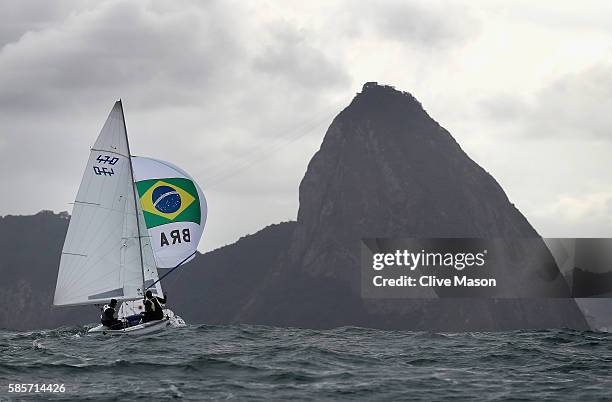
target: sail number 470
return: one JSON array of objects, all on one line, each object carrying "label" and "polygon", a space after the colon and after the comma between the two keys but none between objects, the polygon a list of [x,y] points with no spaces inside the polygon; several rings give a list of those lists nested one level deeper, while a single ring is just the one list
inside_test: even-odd
[{"label": "sail number 470", "polygon": [[[117,157],[113,157],[108,155],[99,155],[96,159],[98,164],[106,164],[114,166],[119,160]],[[114,170],[111,168],[94,166],[93,169],[95,174],[98,175],[110,176],[114,175]]]}]

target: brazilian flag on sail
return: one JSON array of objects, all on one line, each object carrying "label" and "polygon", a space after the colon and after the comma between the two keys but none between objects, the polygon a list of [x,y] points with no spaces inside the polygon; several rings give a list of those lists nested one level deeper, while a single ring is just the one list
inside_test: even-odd
[{"label": "brazilian flag on sail", "polygon": [[147,229],[170,223],[181,222],[192,222],[200,224],[201,218],[200,202],[198,192],[192,180],[184,178],[167,178],[165,179],[151,179],[136,182],[136,187],[139,195]]}]

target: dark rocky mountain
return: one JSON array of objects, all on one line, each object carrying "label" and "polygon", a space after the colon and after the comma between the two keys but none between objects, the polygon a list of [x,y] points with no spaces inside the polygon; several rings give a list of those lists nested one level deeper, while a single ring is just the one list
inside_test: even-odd
[{"label": "dark rocky mountain", "polygon": [[[464,237],[533,238],[532,247],[551,261],[546,270],[531,273],[529,261],[518,260],[516,271],[527,277],[532,274],[554,279],[559,272],[545,245],[525,218],[510,202],[495,179],[468,157],[448,132],[432,119],[414,97],[391,87],[369,83],[331,123],[320,148],[311,161],[300,186],[298,221],[268,227],[233,244],[199,256],[164,283],[174,309],[189,322],[226,323],[238,322],[319,328],[352,325],[369,327],[451,331],[565,327],[584,329],[588,327],[582,314],[572,299],[478,299],[384,300],[362,299],[360,293],[360,239],[370,237]],[[0,301],[11,308],[0,310],[0,326],[20,329],[47,327],[95,321],[93,307],[59,309],[50,307],[61,249],[68,221],[67,216],[45,212],[29,217],[4,217],[0,222],[1,266]],[[506,258],[530,254],[531,250],[519,250]],[[557,292],[564,285],[552,280]]]},{"label": "dark rocky mountain", "polygon": [[[300,186],[298,222],[288,251],[257,297],[252,299],[241,316],[242,320],[278,325],[315,326],[352,325],[429,330],[491,330],[523,328],[567,327],[586,328],[586,321],[572,299],[511,300],[507,299],[411,300],[365,300],[360,297],[360,239],[371,237],[419,237],[534,238],[530,249],[506,250],[506,260],[518,258],[517,269],[520,277],[527,279],[540,275],[555,279],[550,294],[561,294],[569,291],[544,243],[522,214],[511,203],[495,179],[468,157],[448,132],[432,119],[413,96],[390,87],[368,82],[347,108],[336,117],[326,133],[322,146],[312,159]],[[546,253],[546,269],[534,272],[527,255]]]},{"label": "dark rocky mountain", "polygon": [[43,211],[33,216],[10,216],[0,217],[0,297],[0,328],[21,329],[52,328],[62,325],[81,324],[92,320],[91,314],[96,314],[94,307],[74,307],[59,309],[52,307],[53,296],[62,248],[70,216],[66,213],[55,214],[50,211]]}]

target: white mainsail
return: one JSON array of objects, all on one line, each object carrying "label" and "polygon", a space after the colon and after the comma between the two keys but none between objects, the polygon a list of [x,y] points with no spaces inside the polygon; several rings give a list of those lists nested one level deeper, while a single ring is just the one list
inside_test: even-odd
[{"label": "white mainsail", "polygon": [[114,106],[93,147],[76,198],[62,253],[53,305],[105,304],[109,299],[128,300],[142,297],[145,275],[149,280],[157,278],[155,260],[146,228],[140,204],[136,199],[129,149],[121,101],[117,101]]}]

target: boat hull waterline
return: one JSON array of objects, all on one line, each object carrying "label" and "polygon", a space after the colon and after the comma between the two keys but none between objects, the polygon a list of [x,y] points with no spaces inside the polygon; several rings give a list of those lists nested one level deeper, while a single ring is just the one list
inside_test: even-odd
[{"label": "boat hull waterline", "polygon": [[161,320],[157,320],[139,324],[122,329],[112,330],[101,324],[89,330],[87,334],[115,335],[141,335],[155,333],[163,330],[171,325],[169,317],[166,317]]}]

